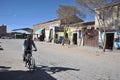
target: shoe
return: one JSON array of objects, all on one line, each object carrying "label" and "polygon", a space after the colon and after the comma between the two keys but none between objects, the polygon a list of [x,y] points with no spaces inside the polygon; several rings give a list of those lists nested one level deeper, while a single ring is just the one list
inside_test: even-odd
[{"label": "shoe", "polygon": [[25,60],[25,58],[23,58],[23,63]]}]

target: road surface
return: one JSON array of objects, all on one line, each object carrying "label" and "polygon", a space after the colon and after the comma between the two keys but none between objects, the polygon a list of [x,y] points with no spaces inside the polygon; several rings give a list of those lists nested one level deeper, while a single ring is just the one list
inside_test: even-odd
[{"label": "road surface", "polygon": [[0,80],[120,80],[120,54],[118,53],[107,52],[103,54],[101,51],[95,48],[91,48],[74,46],[63,46],[59,44],[48,43],[42,42],[35,42],[36,46],[37,46],[38,50],[37,52],[33,52],[33,57],[35,58],[36,64],[36,69],[34,72],[30,72],[25,66],[22,60],[23,48],[22,49],[23,40],[21,39],[0,39],[2,50],[0,50]]}]

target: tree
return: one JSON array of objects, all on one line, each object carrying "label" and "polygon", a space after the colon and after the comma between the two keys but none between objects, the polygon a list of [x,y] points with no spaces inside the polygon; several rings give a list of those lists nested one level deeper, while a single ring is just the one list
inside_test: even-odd
[{"label": "tree", "polygon": [[[82,11],[84,10],[85,14],[89,14],[87,13],[90,12],[93,14],[96,14],[95,9],[103,6],[109,3],[111,3],[119,1],[120,0],[75,0],[76,2],[80,7],[79,9]],[[86,13],[85,11],[86,9]]]},{"label": "tree", "polygon": [[69,43],[69,41],[68,34],[71,34],[69,33],[67,33],[67,31],[66,27],[69,27],[70,24],[77,22],[83,22],[83,20],[82,20],[77,16],[83,16],[81,12],[80,14],[80,12],[76,7],[72,6],[64,5],[60,5],[57,11],[56,11],[58,16],[61,21],[61,23],[64,27],[64,38],[62,44],[63,46],[65,42],[66,44],[66,42]]},{"label": "tree", "polygon": [[61,21],[62,19],[62,25],[63,23],[66,28],[66,26],[69,27],[69,24],[76,22],[83,21],[81,19],[76,16],[83,16],[81,12],[80,14],[80,12],[76,7],[72,6],[64,5],[60,5],[57,11],[56,11],[58,16],[60,19]]},{"label": "tree", "polygon": [[[106,10],[105,11],[103,7],[102,9],[102,7],[111,2],[120,1],[118,0],[76,0],[76,1],[79,5],[81,8],[79,8],[82,12],[84,9],[85,14],[89,14],[88,13],[91,15],[96,15],[96,18],[98,22],[99,26],[100,33],[101,31],[101,27],[100,29],[101,25],[103,26],[104,34],[104,39],[103,46],[103,50],[105,53],[106,43],[106,23],[109,23],[107,22],[106,22],[105,18],[105,16],[107,20],[109,16],[109,14],[107,14],[111,12],[108,12]],[[95,11],[96,8],[99,8],[103,14],[101,17],[102,17],[102,22],[100,19],[99,21],[100,14]]]}]

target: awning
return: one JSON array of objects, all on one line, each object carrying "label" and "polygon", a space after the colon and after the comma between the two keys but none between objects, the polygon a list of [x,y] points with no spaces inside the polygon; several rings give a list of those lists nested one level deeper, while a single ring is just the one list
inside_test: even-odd
[{"label": "awning", "polygon": [[21,28],[19,29],[15,29],[11,31],[15,31],[22,30],[29,32],[27,33],[32,33],[33,31],[33,29],[29,28]]},{"label": "awning", "polygon": [[42,30],[46,29],[45,28],[41,28],[39,29],[34,33],[39,34],[43,31]]}]

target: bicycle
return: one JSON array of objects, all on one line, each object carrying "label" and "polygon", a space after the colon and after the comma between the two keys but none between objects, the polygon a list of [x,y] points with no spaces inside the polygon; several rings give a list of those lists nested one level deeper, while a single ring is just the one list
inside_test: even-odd
[{"label": "bicycle", "polygon": [[32,55],[32,51],[36,51],[34,50],[26,50],[25,61],[25,67],[28,67],[29,70],[35,70],[35,66],[36,68],[35,64],[35,60]]}]

